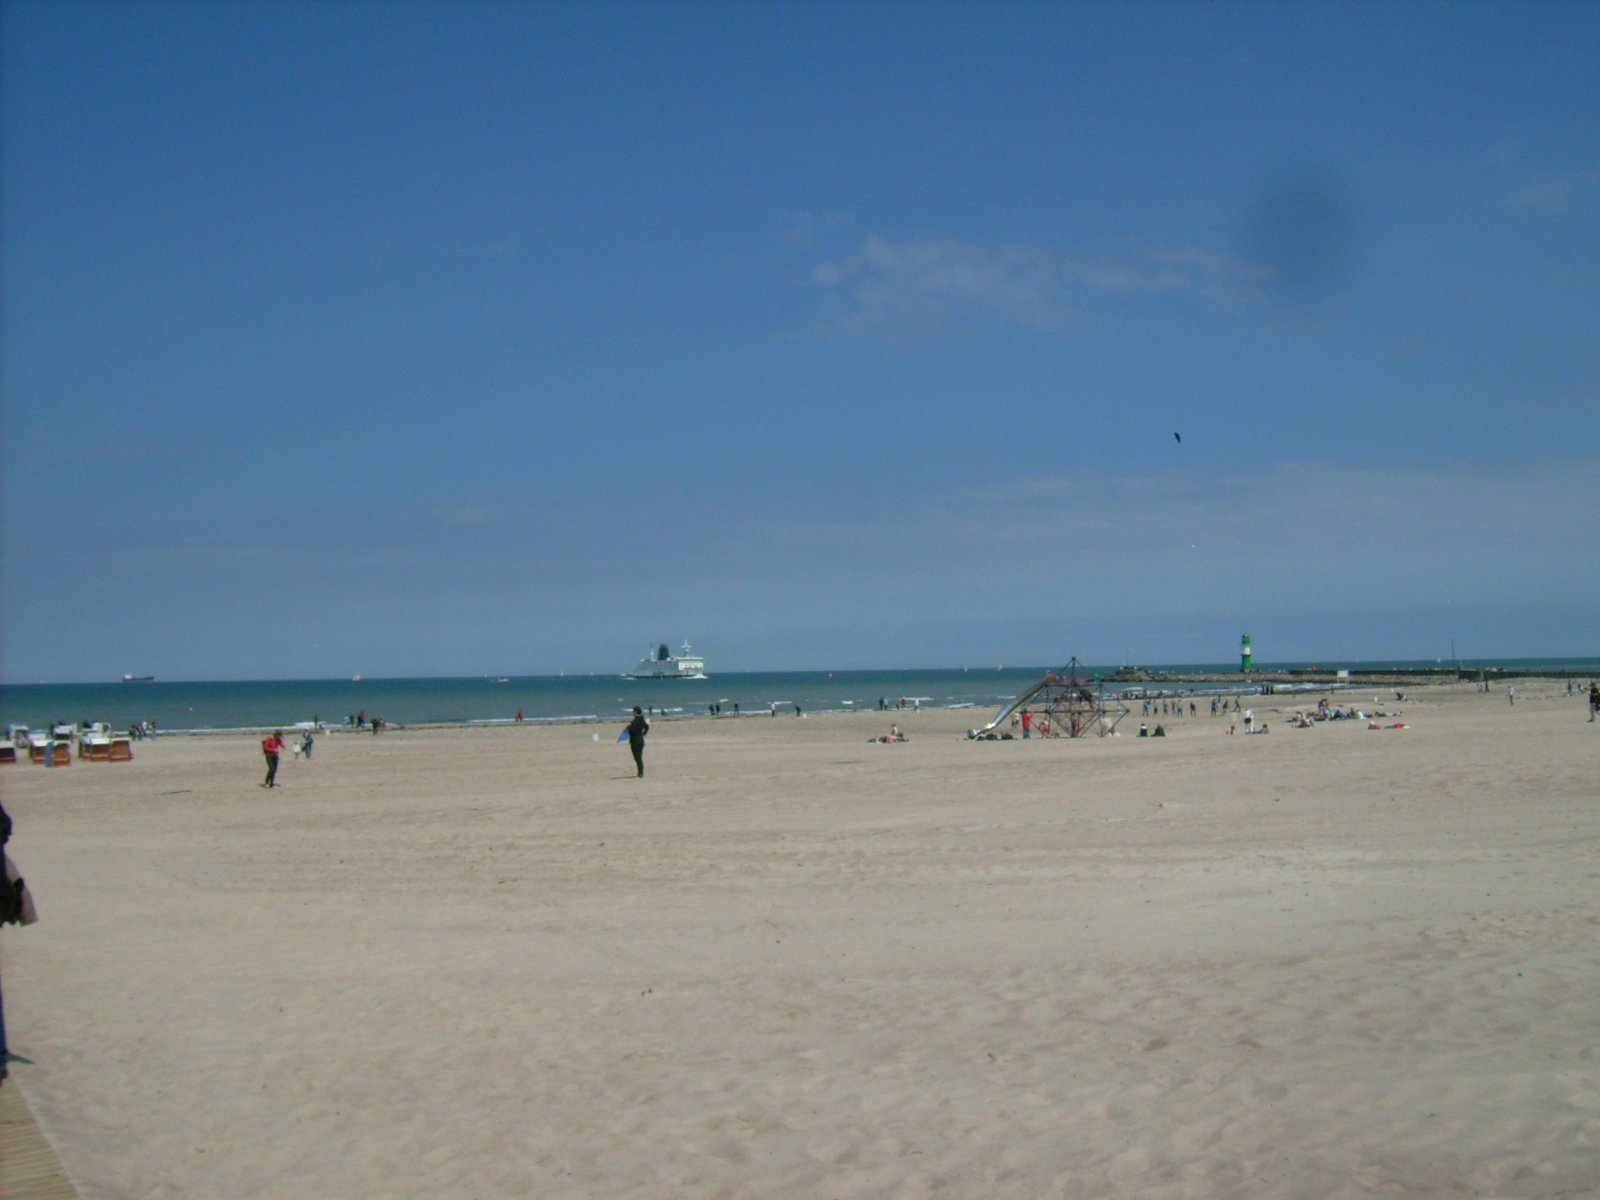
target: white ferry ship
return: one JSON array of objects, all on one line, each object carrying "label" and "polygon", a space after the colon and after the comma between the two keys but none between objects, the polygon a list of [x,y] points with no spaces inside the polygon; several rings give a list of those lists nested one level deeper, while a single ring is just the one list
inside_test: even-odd
[{"label": "white ferry ship", "polygon": [[705,679],[703,657],[692,654],[690,644],[685,640],[678,656],[672,655],[665,643],[660,644],[654,654],[641,658],[627,677],[638,679],[667,679],[672,678],[695,679]]}]

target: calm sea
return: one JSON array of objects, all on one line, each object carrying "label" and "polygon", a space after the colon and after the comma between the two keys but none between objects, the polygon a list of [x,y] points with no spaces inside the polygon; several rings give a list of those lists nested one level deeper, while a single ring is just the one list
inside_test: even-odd
[{"label": "calm sea", "polygon": [[[1053,667],[877,671],[728,673],[701,680],[635,681],[612,675],[328,680],[26,684],[0,684],[0,725],[17,724],[37,728],[56,722],[105,721],[118,728],[152,720],[162,732],[215,731],[284,727],[313,720],[335,725],[356,714],[382,717],[392,725],[510,722],[520,710],[528,721],[622,720],[635,703],[669,715],[708,715],[712,704],[725,713],[792,713],[796,704],[808,713],[876,709],[880,700],[893,707],[903,700],[927,707],[997,710]],[[1600,673],[1600,660],[1592,657],[1463,663],[1475,667]],[[1228,672],[1237,664],[1192,664],[1151,669],[1198,674]],[[1357,670],[1439,665],[1431,661],[1341,664]],[[1229,690],[1228,684],[1200,684],[1187,691]],[[1310,664],[1260,664],[1263,671]],[[1089,668],[1109,677],[1116,668]]]}]

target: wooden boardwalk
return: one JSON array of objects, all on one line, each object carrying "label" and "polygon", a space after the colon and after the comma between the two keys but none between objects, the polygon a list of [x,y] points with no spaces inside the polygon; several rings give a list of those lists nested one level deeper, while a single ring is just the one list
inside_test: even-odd
[{"label": "wooden boardwalk", "polygon": [[78,1200],[77,1192],[64,1174],[54,1152],[38,1127],[18,1087],[14,1076],[0,1087],[0,1196],[7,1200]]}]

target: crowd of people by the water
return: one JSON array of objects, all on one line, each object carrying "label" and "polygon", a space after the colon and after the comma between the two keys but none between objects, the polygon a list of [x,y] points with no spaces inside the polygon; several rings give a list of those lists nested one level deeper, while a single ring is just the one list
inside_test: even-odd
[{"label": "crowd of people by the water", "polygon": [[[1140,721],[1137,732],[1138,737],[1167,737],[1168,730],[1165,722],[1153,718],[1198,718],[1201,710],[1198,701],[1191,697],[1140,697]],[[1370,711],[1322,697],[1313,708],[1294,711],[1289,720],[1295,728],[1309,728],[1320,722],[1354,720],[1370,721],[1399,715],[1382,709]],[[1223,696],[1209,697],[1208,706],[1210,717],[1227,719],[1226,732],[1231,735],[1241,731],[1249,736],[1269,733],[1269,723],[1258,718],[1253,708],[1244,707],[1241,695]],[[1069,731],[1054,728],[1049,714],[1025,707],[1010,717],[1011,736],[1028,740],[1067,735]],[[1594,710],[1600,713],[1600,685],[1595,691]],[[1405,702],[1405,692],[1395,690],[1395,701]],[[1072,729],[1073,736],[1082,730]]]},{"label": "crowd of people by the water", "polygon": [[[1323,696],[1311,707],[1295,709],[1288,717],[1291,728],[1308,729],[1325,722],[1364,721],[1369,729],[1406,729],[1398,710],[1368,709]],[[1118,699],[1139,702],[1141,719],[1136,734],[1140,737],[1167,738],[1167,723],[1176,718],[1199,718],[1202,701],[1191,695],[1122,695]],[[1057,729],[1051,713],[1024,707],[1010,716],[1010,734],[989,734],[989,740],[1019,736],[1026,741],[1081,734],[1076,715],[1056,716],[1071,726]],[[299,739],[291,748],[280,730],[274,732],[261,743],[268,769],[262,786],[275,787],[278,757],[283,750],[290,749],[295,759],[312,760],[316,734],[326,728],[319,718],[298,727]],[[1226,733],[1266,734],[1270,726],[1244,705],[1242,694],[1211,695],[1204,700],[1211,718],[1226,718]],[[111,733],[106,723],[85,720],[79,725],[58,721],[49,728],[52,740],[86,738]],[[1564,687],[1567,697],[1584,697],[1590,723],[1600,720],[1600,681],[1590,680],[1586,691],[1581,683],[1568,678]],[[387,719],[360,710],[345,717],[345,728],[382,733],[388,726]],[[158,736],[155,719],[133,721],[128,727],[128,739],[143,740]],[[880,697],[878,711],[920,709],[920,700],[903,698],[893,703]],[[722,700],[707,705],[708,716],[742,715],[739,703],[732,703],[730,714]],[[910,740],[897,723],[886,734],[869,739],[879,743],[896,743]],[[27,748],[30,730],[14,725],[5,731],[20,748]],[[635,715],[669,715],[667,705],[653,705],[634,710]],[[1393,689],[1394,702],[1402,705],[1409,699],[1402,689]],[[806,715],[798,703],[784,702],[796,717]],[[636,732],[629,739],[642,754],[643,737]],[[1106,732],[1117,732],[1114,721],[1100,717]],[[1513,706],[1517,698],[1514,688],[1507,688],[1506,698]],[[768,705],[769,715],[778,716],[780,702]]]}]

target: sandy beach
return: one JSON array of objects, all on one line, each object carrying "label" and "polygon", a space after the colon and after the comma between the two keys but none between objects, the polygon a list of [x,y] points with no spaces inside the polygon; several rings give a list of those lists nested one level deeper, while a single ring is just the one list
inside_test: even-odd
[{"label": "sandy beach", "polygon": [[[1256,698],[1268,736],[1227,735],[1224,718],[1165,719],[1169,737],[1092,739],[967,742],[973,710],[657,722],[641,781],[610,724],[324,735],[312,763],[285,758],[278,790],[266,791],[256,738],[220,735],[138,742],[133,763],[0,768],[15,858],[37,898],[41,923],[0,933],[12,1075],[82,1197],[148,1200],[337,1197],[647,1198],[1600,1196],[1600,729],[1560,681],[1528,679],[1486,695],[1465,684],[1335,695],[1409,727],[1371,730],[1360,720],[1292,729],[1285,717],[1312,696]],[[892,718],[911,740],[877,745]]]}]

